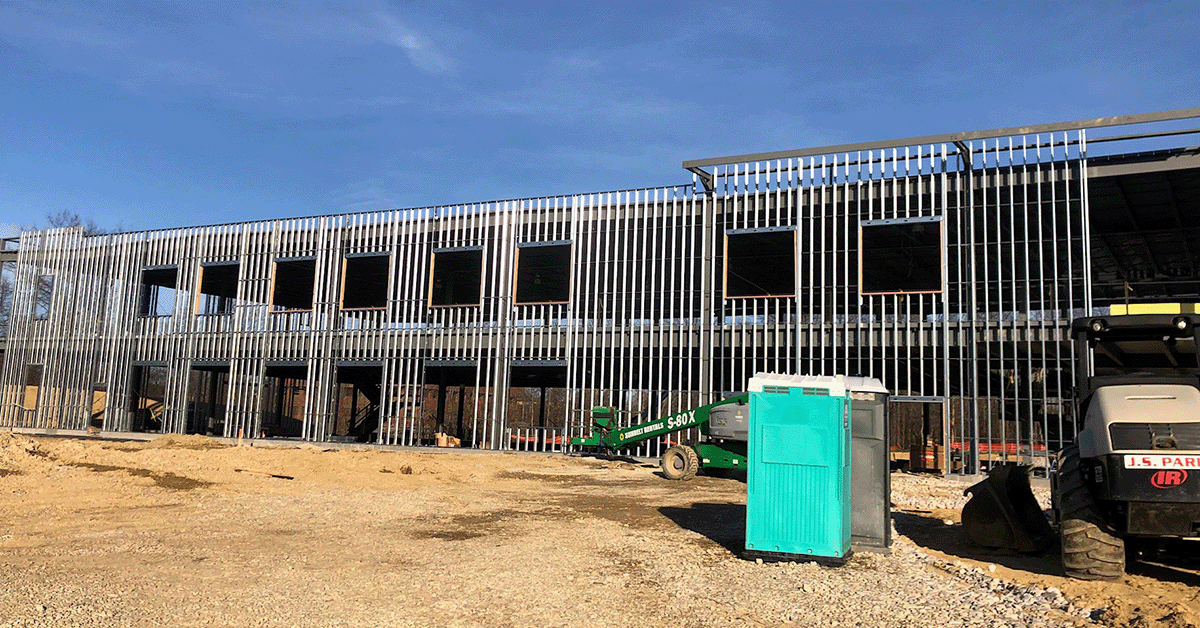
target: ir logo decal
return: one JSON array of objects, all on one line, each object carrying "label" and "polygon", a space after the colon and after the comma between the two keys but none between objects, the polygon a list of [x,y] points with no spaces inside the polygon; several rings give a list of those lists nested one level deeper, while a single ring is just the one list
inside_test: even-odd
[{"label": "ir logo decal", "polygon": [[1182,485],[1186,480],[1188,476],[1187,471],[1181,470],[1158,470],[1151,476],[1150,483],[1156,488],[1163,489],[1176,487]]}]

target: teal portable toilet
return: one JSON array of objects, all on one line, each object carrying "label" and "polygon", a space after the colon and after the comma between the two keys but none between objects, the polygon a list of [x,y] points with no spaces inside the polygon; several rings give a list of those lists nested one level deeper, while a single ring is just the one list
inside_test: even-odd
[{"label": "teal portable toilet", "polygon": [[747,556],[775,560],[813,560],[836,564],[842,564],[850,553],[851,527],[851,471],[849,406],[845,381],[842,376],[803,376],[760,373],[751,379],[748,388],[750,403],[749,421],[748,482],[745,547]]}]

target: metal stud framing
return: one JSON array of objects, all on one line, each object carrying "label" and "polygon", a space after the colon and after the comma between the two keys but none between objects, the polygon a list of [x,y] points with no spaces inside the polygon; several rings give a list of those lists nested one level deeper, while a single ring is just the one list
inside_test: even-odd
[{"label": "metal stud framing", "polygon": [[[1091,311],[1085,131],[1069,131],[929,143],[717,165],[690,185],[660,188],[85,237],[77,230],[26,231],[20,240],[12,321],[1,381],[0,427],[84,429],[92,410],[94,385],[106,387],[105,430],[130,430],[131,367],[138,363],[167,365],[162,432],[185,431],[190,370],[197,364],[229,365],[224,436],[261,436],[265,370],[276,363],[307,366],[301,439],[329,441],[337,403],[337,369],[360,364],[381,367],[380,421],[373,442],[391,445],[429,444],[433,435],[424,417],[426,375],[431,365],[475,366],[464,430],[477,448],[561,450],[566,439],[585,430],[581,409],[605,404],[639,413],[632,421],[676,412],[740,390],[757,370],[881,377],[901,402],[934,407],[941,424],[936,432],[953,469],[973,473],[1000,459],[1041,459],[1075,435],[1069,400],[1070,358],[1066,329],[1071,318]],[[860,294],[859,222],[906,218],[936,219],[943,241],[942,290],[915,294]],[[728,232],[783,228],[794,231],[795,295],[746,298],[724,297],[724,242]],[[516,303],[514,286],[521,247],[546,242],[571,245],[570,296],[566,302]],[[566,400],[542,426],[515,424],[508,399],[513,368],[548,364],[566,367]],[[431,276],[436,250],[482,249],[479,305],[431,306]],[[344,311],[340,306],[345,257],[364,253],[390,256],[386,308]],[[316,279],[311,310],[271,311],[277,260],[315,258]],[[230,314],[202,315],[196,305],[202,263],[236,262],[239,266],[236,302]],[[177,267],[178,288],[171,316],[139,316],[140,272],[156,265]],[[34,320],[37,277],[56,277],[47,320]],[[43,366],[36,409],[25,409],[25,366]],[[655,455],[662,443],[650,443],[637,453]]]},{"label": "metal stud framing", "polygon": [[[334,413],[336,369],[361,363],[382,367],[381,421],[374,440],[382,444],[414,445],[429,442],[433,434],[421,420],[425,367],[439,363],[477,366],[467,430],[479,447],[558,450],[582,415],[571,410],[605,403],[652,413],[674,412],[712,399],[712,386],[687,366],[712,358],[700,354],[694,340],[710,333],[695,311],[704,288],[698,264],[707,200],[683,186],[607,193],[85,237],[77,229],[26,232],[21,239],[14,318],[4,370],[4,405],[0,426],[83,430],[91,413],[93,384],[107,388],[104,429],[120,431],[134,427],[130,400],[134,365],[167,366],[161,431],[183,432],[187,423],[190,369],[196,365],[225,365],[230,369],[223,436],[262,436],[266,369],[274,365],[307,366],[301,439],[328,441]],[[559,363],[568,369],[567,404],[543,427],[509,426],[508,393],[510,370],[517,365]],[[571,245],[570,300],[556,303],[515,303],[514,287],[519,246],[547,242]],[[481,299],[477,306],[430,306],[430,272],[435,250],[482,248]],[[367,253],[390,256],[387,308],[349,311],[339,308],[344,258]],[[315,259],[316,277],[312,308],[271,310],[277,261]],[[230,314],[204,315],[196,303],[204,264],[238,263],[237,298]],[[177,268],[177,288],[168,315],[139,316],[143,268]],[[34,282],[43,275],[58,277],[48,319],[33,320]],[[22,407],[24,368],[31,363],[45,366],[35,410]]]}]

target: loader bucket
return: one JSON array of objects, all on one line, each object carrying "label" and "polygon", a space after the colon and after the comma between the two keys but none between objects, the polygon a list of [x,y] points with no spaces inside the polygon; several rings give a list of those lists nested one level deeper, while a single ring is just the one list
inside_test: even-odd
[{"label": "loader bucket", "polygon": [[1030,466],[1009,463],[991,469],[987,478],[965,490],[963,495],[972,495],[960,514],[963,528],[968,538],[973,542],[984,547],[1009,548],[1025,553],[1035,553],[1043,551],[1053,543],[1055,537],[1054,532],[1033,495],[1029,479]]}]

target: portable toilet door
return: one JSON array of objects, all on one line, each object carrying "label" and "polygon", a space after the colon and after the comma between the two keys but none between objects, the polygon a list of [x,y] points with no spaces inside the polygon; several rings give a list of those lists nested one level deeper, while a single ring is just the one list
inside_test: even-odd
[{"label": "portable toilet door", "polygon": [[890,472],[888,430],[888,411],[889,392],[879,379],[860,377],[845,377],[850,399],[851,427],[851,501],[852,507],[851,544],[854,551],[888,552],[891,545]]}]

